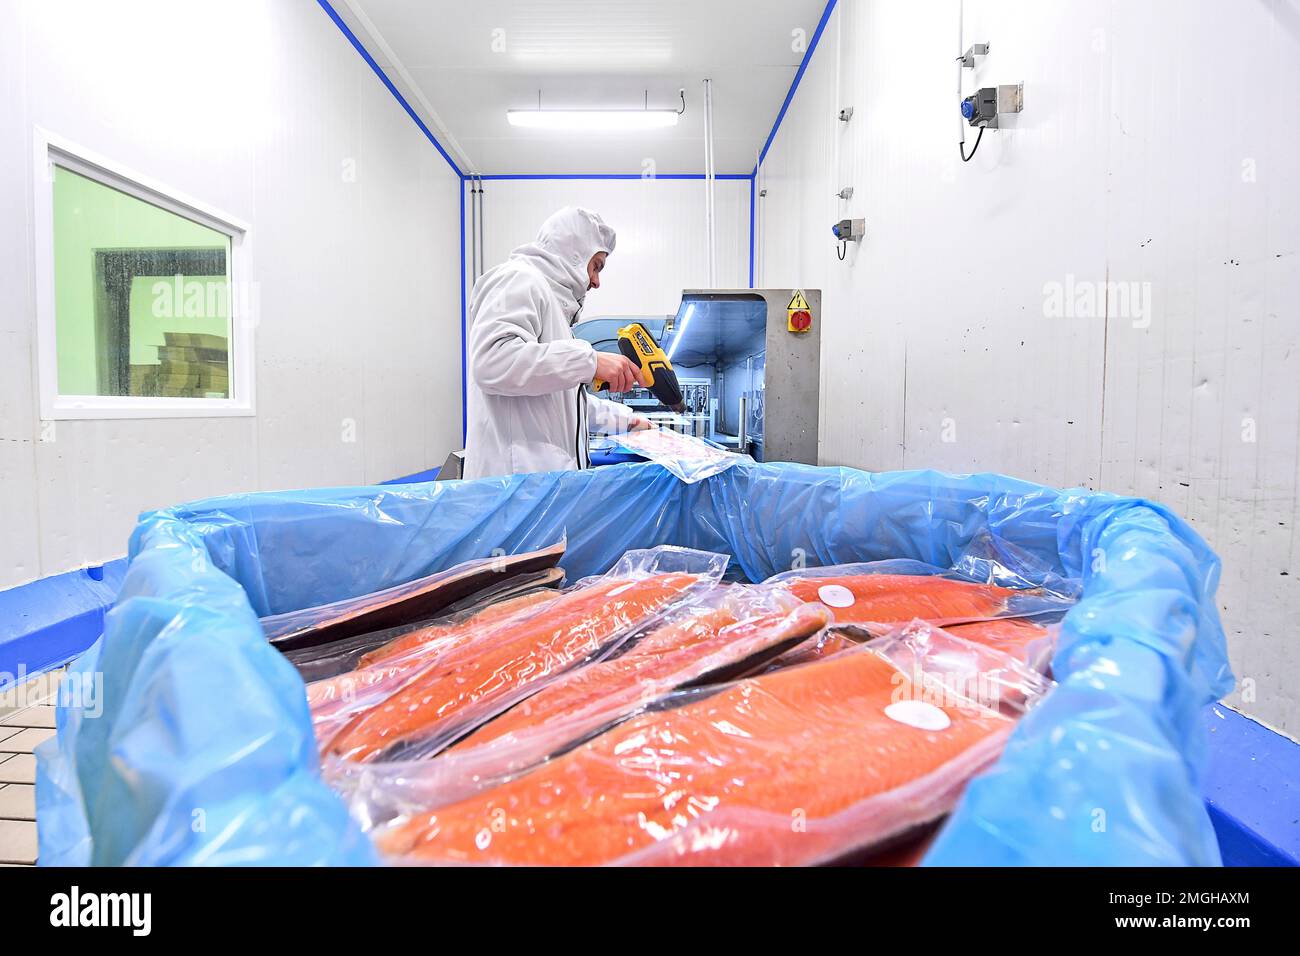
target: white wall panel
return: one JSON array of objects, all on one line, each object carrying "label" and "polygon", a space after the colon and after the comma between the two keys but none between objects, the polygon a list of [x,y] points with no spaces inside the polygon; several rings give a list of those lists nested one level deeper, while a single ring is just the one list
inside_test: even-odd
[{"label": "white wall panel", "polygon": [[[1110,39],[1113,84],[1109,112],[1111,189],[1106,254],[1112,276],[1151,284],[1152,312],[1148,329],[1116,316],[1109,322],[1102,480],[1107,488],[1149,496],[1175,507],[1216,548],[1224,562],[1220,604],[1240,691],[1228,700],[1295,735],[1300,735],[1300,678],[1294,622],[1300,609],[1296,538],[1300,419],[1300,185],[1295,176],[1300,137],[1294,123],[1277,123],[1278,110],[1292,111],[1300,100],[1300,11],[1293,2],[1261,2],[1235,6],[1230,17],[1214,2],[1113,3]],[[1212,83],[1184,54],[1188,45],[1213,45],[1222,61]],[[1203,128],[1206,116],[1220,117],[1209,134],[1188,149],[1188,129]]]},{"label": "white wall panel", "polygon": [[[841,0],[763,167],[759,214],[760,284],[821,286],[824,293],[822,460],[871,468],[936,467],[958,472],[994,470],[1042,481],[1151,496],[1182,513],[1224,557],[1221,602],[1234,665],[1247,693],[1229,700],[1293,734],[1300,726],[1292,621],[1300,610],[1296,537],[1300,392],[1300,188],[1292,174],[1300,131],[1276,117],[1293,113],[1300,84],[1300,12],[1283,0],[1243,4],[1229,17],[1211,0],[1095,3],[966,0],[963,46],[986,40],[993,50],[965,75],[965,89],[1024,80],[1026,111],[987,135],[970,164],[958,159],[956,73],[958,0],[923,5],[896,0]],[[867,239],[837,262],[829,225],[849,215],[867,218]],[[1058,314],[1051,293],[1096,294]],[[847,127],[834,117],[842,105],[857,110]],[[842,185],[856,188],[847,204],[831,198]]]},{"label": "white wall panel", "polygon": [[[36,453],[40,435],[33,351],[35,306],[30,278],[31,254],[22,242],[27,237],[31,201],[25,191],[13,184],[26,182],[21,172],[29,168],[29,138],[21,133],[23,91],[23,34],[17,29],[0,28],[0,169],[6,172],[0,184],[0,292],[7,298],[0,310],[0,529],[0,587],[7,581],[26,580],[40,576],[40,526],[33,497],[36,481]],[[9,26],[1,16],[0,25]]]},{"label": "white wall panel", "polygon": [[[589,293],[583,316],[676,313],[683,288],[708,286],[704,214],[704,185],[702,180],[639,179],[585,180],[488,180],[484,182],[484,258],[488,268],[506,259],[512,248],[533,241],[542,222],[554,211],[569,205],[585,206],[599,213],[617,232],[617,245],[602,274],[602,287]],[[750,185],[748,179],[715,181],[717,287],[748,287]],[[468,197],[465,228],[470,224]]]},{"label": "white wall panel", "polygon": [[[136,3],[129,18],[111,5],[80,0],[5,4],[0,22],[0,149],[7,175],[0,187],[0,285],[10,306],[0,318],[0,480],[5,532],[0,538],[0,587],[121,555],[139,511],[207,495],[249,490],[373,482],[435,466],[460,440],[458,179],[317,4],[240,2]],[[257,414],[254,418],[59,422],[52,434],[36,419],[31,142],[38,125],[237,216],[251,224],[254,294],[261,312],[257,335]]]}]

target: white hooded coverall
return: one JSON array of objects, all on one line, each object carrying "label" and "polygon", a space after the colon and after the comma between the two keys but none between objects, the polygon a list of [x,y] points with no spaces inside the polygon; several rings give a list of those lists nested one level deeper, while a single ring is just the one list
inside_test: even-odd
[{"label": "white hooded coverall", "polygon": [[592,396],[584,386],[595,378],[596,353],[590,343],[574,338],[570,327],[576,321],[588,287],[587,265],[597,252],[613,253],[616,233],[593,212],[570,206],[552,215],[543,224],[536,241],[516,248],[505,262],[484,273],[474,286],[469,306],[468,331],[467,435],[464,474],[466,479],[519,473],[589,468],[588,432],[613,433],[628,431],[633,413],[627,406]]}]

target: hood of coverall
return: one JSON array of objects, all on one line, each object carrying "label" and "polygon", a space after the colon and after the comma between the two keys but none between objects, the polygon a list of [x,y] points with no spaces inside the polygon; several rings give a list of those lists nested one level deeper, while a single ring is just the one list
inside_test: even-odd
[{"label": "hood of coverall", "polygon": [[589,281],[586,266],[597,252],[614,253],[616,234],[595,212],[579,207],[567,207],[551,215],[541,226],[537,239],[512,251],[510,258],[525,260],[539,270],[556,292],[571,325],[576,320],[585,298]]}]

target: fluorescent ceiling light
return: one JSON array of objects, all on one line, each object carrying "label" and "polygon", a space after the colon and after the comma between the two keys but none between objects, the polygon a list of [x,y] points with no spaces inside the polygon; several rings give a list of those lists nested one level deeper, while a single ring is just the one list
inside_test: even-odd
[{"label": "fluorescent ceiling light", "polygon": [[565,130],[637,130],[672,127],[678,123],[678,111],[672,110],[507,110],[509,124],[517,127]]}]

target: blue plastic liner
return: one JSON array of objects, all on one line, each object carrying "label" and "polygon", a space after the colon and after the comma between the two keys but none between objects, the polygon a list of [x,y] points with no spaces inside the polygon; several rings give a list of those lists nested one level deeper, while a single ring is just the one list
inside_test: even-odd
[{"label": "blue plastic liner", "polygon": [[38,748],[38,815],[42,864],[366,863],[376,860],[371,846],[321,779],[303,686],[294,669],[263,641],[257,617],[364,594],[473,558],[536,549],[568,536],[564,567],[572,579],[605,571],[628,549],[670,544],[727,553],[752,581],[795,567],[903,557],[952,568],[978,536],[1025,559],[1023,573],[1083,579],[1083,599],[1066,617],[1053,667],[1060,685],[1021,723],[998,766],[974,782],[926,860],[944,864],[1217,864],[1220,856],[1200,792],[1206,746],[1200,708],[1233,685],[1214,599],[1219,559],[1186,524],[1163,507],[1143,500],[1077,490],[1060,491],[996,475],[952,476],[931,472],[867,473],[850,469],[743,463],[694,485],[683,484],[658,465],[641,462],[578,472],[422,484],[231,496],[146,514],[131,539],[129,571],[102,638],[74,667],[72,688],[103,680],[99,700],[60,705],[58,737]]}]

